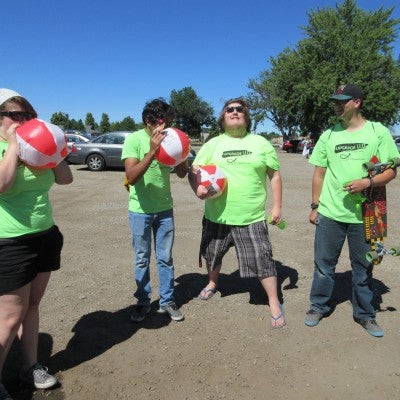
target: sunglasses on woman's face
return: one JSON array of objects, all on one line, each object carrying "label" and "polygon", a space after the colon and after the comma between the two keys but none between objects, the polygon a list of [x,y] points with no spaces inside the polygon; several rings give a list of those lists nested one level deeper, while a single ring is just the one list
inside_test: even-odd
[{"label": "sunglasses on woman's face", "polygon": [[225,111],[227,113],[232,113],[236,110],[239,113],[243,113],[244,111],[244,107],[242,106],[229,106],[231,107],[227,107]]},{"label": "sunglasses on woman's face", "polygon": [[18,122],[27,121],[32,119],[36,116],[33,114],[28,112],[18,111],[5,111],[0,113],[1,116],[6,116],[13,120],[14,122]]}]

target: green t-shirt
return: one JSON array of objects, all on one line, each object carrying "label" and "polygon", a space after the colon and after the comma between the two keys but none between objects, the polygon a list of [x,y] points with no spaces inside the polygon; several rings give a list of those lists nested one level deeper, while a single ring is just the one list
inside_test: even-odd
[{"label": "green t-shirt", "polygon": [[214,164],[221,168],[227,179],[227,187],[220,197],[205,200],[205,217],[214,222],[222,224],[245,226],[265,219],[265,205],[267,196],[266,175],[267,167],[278,171],[280,166],[275,149],[264,137],[248,133],[242,138],[236,138],[223,134],[206,142],[199,151],[194,161],[194,165],[203,165]]},{"label": "green t-shirt", "polygon": [[[170,167],[159,163],[155,158],[141,179],[134,185],[130,185],[129,198],[129,211],[137,213],[151,214],[168,210],[173,207],[173,203],[170,186]],[[150,137],[144,129],[131,133],[127,138],[124,143],[121,159],[134,158],[141,161],[150,150]]]},{"label": "green t-shirt", "polygon": [[[48,193],[55,180],[54,172],[50,169],[32,170],[21,163],[18,167],[15,181],[11,189],[0,194],[0,238],[10,238],[33,233],[41,232],[50,228],[54,225],[52,210],[49,199]],[[0,159],[2,159],[8,146],[8,142],[0,141]]]},{"label": "green t-shirt", "polygon": [[386,162],[395,157],[400,156],[389,130],[380,123],[367,121],[361,129],[355,132],[349,132],[343,129],[340,123],[322,134],[313,151],[309,161],[313,165],[322,167],[326,169],[321,195],[320,195],[318,212],[334,220],[346,223],[362,223],[362,208],[359,194],[351,194],[343,190],[343,185],[353,180],[368,176],[362,165],[369,161],[375,154],[381,162]]}]

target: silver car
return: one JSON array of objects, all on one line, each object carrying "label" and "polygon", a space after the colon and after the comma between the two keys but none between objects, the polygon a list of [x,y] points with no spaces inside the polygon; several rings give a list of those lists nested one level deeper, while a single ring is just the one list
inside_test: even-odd
[{"label": "silver car", "polygon": [[126,137],[132,132],[124,131],[117,131],[103,134],[85,143],[79,143],[73,144],[67,160],[72,164],[82,165],[86,164],[89,170],[94,171],[101,171],[108,167],[123,167],[124,165],[121,159],[123,144]]}]

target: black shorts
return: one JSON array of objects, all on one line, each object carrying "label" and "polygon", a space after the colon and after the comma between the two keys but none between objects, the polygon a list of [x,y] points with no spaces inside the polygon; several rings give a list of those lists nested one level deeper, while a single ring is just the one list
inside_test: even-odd
[{"label": "black shorts", "polygon": [[63,236],[56,225],[51,228],[43,232],[12,238],[8,238],[0,239],[0,294],[2,294],[21,288],[33,280],[38,273],[58,270],[60,268],[61,250],[63,246]]}]

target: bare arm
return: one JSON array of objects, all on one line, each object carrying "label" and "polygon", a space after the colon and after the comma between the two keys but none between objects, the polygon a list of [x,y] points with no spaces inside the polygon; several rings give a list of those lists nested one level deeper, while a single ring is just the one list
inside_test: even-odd
[{"label": "bare arm", "polygon": [[184,161],[176,166],[175,169],[176,175],[180,178],[184,178],[188,172],[188,163],[186,159],[185,161]]},{"label": "bare arm", "polygon": [[[372,182],[374,187],[384,186],[396,177],[397,173],[396,169],[389,168],[378,174],[372,177]],[[344,190],[345,190],[351,193],[361,192],[367,188],[371,186],[371,181],[369,177],[354,180],[348,183],[344,186]]]},{"label": "bare arm", "polygon": [[202,199],[202,200],[207,198],[209,196],[209,192],[207,188],[203,185],[199,185],[198,182],[198,174],[200,166],[196,165],[193,165],[189,171],[188,173],[188,177],[189,183],[192,189],[198,198]]},{"label": "bare arm", "polygon": [[73,177],[72,172],[67,162],[63,161],[57,165],[53,170],[55,177],[55,181],[57,184],[64,185],[69,184],[73,182]]},{"label": "bare arm", "polygon": [[267,174],[270,180],[272,193],[273,203],[271,214],[271,223],[274,224],[279,223],[282,219],[282,181],[281,176],[279,171],[267,168]]},{"label": "bare arm", "polygon": [[[314,170],[314,172],[312,180],[312,203],[317,204],[319,204],[319,200],[322,189],[324,179],[326,171],[326,168],[316,166]],[[311,210],[309,217],[309,221],[313,224],[315,224],[317,219],[318,213],[318,209],[313,209],[315,210]]]},{"label": "bare arm", "polygon": [[3,156],[2,160],[0,160],[0,193],[8,191],[14,183],[16,175],[19,160],[18,153],[18,145],[15,133],[15,129],[20,125],[18,124],[12,124],[6,133],[7,139],[9,145]]},{"label": "bare arm", "polygon": [[149,167],[151,163],[154,159],[156,153],[165,135],[162,131],[164,127],[164,124],[155,129],[150,137],[150,150],[141,161],[135,158],[129,158],[125,159],[125,173],[130,185],[135,185],[143,176]]}]

